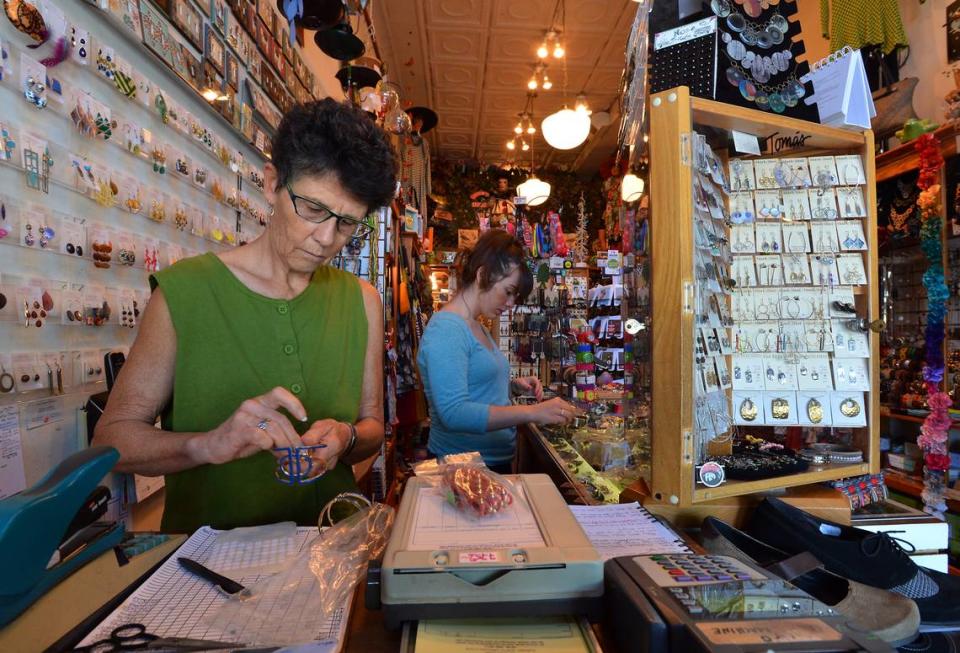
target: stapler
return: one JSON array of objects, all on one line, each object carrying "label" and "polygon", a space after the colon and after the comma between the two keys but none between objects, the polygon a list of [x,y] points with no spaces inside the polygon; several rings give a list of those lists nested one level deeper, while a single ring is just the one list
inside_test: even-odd
[{"label": "stapler", "polygon": [[[124,535],[123,523],[117,523],[96,531],[88,541],[76,542],[82,528],[90,526],[89,519],[77,519],[78,513],[89,510],[98,484],[117,462],[120,453],[110,447],[92,447],[76,453],[63,461],[34,486],[0,502],[0,627],[11,621],[47,591],[82,566],[119,543]],[[73,543],[67,550],[62,547],[67,542]]]}]

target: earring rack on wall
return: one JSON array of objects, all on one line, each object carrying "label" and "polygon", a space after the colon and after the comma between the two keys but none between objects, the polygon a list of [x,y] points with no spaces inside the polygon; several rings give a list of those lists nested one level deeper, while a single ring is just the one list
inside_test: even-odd
[{"label": "earring rack on wall", "polygon": [[[221,251],[258,235],[268,208],[262,192],[264,158],[212,110],[195,92],[141,44],[123,34],[95,8],[79,3],[62,3],[67,25],[81,27],[90,60],[84,65],[73,55],[52,69],[36,68],[48,45],[35,52],[24,47],[28,39],[5,21],[0,21],[0,43],[5,55],[0,72],[0,138],[0,271],[0,362],[0,366],[15,379],[12,389],[0,382],[0,409],[18,414],[22,456],[11,464],[23,465],[25,484],[32,484],[64,457],[86,445],[88,437],[81,409],[90,395],[104,390],[104,354],[129,349],[149,299],[148,274],[184,257],[207,251]],[[115,57],[130,63],[149,85],[130,98],[97,66],[95,52],[107,46]],[[46,106],[41,108],[25,94],[25,77],[44,78]],[[134,498],[125,484],[115,482],[111,517],[121,517],[127,501]],[[23,155],[30,148],[48,163],[48,175]]]}]

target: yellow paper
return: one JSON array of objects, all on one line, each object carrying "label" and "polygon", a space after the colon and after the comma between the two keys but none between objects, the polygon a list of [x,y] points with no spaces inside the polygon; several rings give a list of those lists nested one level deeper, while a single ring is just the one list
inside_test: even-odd
[{"label": "yellow paper", "polygon": [[587,643],[577,621],[569,618],[543,618],[499,619],[421,620],[418,626],[416,640],[416,653],[450,653],[454,651],[465,653],[553,653],[590,653],[592,649]]}]

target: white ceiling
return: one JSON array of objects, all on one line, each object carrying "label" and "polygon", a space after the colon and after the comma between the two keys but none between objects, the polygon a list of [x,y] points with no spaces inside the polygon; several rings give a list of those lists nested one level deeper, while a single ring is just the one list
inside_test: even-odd
[{"label": "white ceiling", "polygon": [[[527,84],[537,60],[536,51],[551,23],[558,0],[382,0],[374,4],[375,33],[391,80],[401,84],[403,104],[427,105],[439,114],[439,126],[430,134],[435,153],[448,158],[499,164],[516,157],[528,165],[530,153],[510,153],[505,146],[526,102]],[[538,133],[533,148],[539,165],[567,166],[586,172],[594,171],[616,146],[618,117],[617,100],[627,38],[638,4],[629,0],[566,0],[565,32],[561,37],[566,50],[567,102],[572,106],[577,93],[584,92],[593,111],[610,110],[614,123],[592,135],[582,147],[566,152],[551,149],[538,134],[541,118],[560,109],[564,103],[564,65],[551,57],[547,71],[555,86],[549,91],[540,90],[533,106]]]}]

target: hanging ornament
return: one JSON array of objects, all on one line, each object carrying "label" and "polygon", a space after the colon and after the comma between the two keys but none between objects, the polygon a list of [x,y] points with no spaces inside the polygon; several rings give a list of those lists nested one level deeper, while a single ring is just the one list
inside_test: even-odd
[{"label": "hanging ornament", "polygon": [[384,119],[384,129],[391,133],[398,135],[408,133],[412,125],[410,116],[397,105],[394,109],[388,112]]}]

